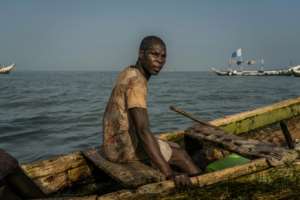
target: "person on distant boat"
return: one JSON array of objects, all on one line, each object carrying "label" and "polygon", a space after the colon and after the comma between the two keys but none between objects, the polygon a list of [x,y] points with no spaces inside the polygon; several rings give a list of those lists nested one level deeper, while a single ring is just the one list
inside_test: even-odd
[{"label": "person on distant boat", "polygon": [[[138,57],[136,65],[128,66],[119,74],[109,100],[107,104],[103,118],[103,151],[104,155],[108,160],[121,163],[137,160],[149,162],[157,168],[169,179],[174,180],[177,186],[187,186],[191,184],[188,176],[199,174],[201,171],[193,162],[189,155],[175,143],[165,142],[155,137],[150,130],[149,125],[149,119],[147,111],[147,83],[152,75],[158,75],[165,63],[167,54],[166,50],[166,46],[162,39],[156,36],[147,36],[142,41],[140,45]],[[184,173],[176,175],[170,166],[171,164],[180,168]]]},{"label": "person on distant boat", "polygon": [[45,197],[45,194],[34,184],[32,180],[27,177],[19,165],[16,159],[3,150],[1,148],[0,151],[0,199],[11,200],[18,200],[32,198],[41,198]]}]

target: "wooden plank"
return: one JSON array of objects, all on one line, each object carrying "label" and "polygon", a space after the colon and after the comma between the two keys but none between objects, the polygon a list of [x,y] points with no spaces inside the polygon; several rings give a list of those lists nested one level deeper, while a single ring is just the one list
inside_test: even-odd
[{"label": "wooden plank", "polygon": [[250,157],[262,157],[267,158],[271,165],[275,166],[283,164],[287,162],[292,162],[298,157],[298,153],[296,151],[288,150],[279,147],[273,144],[252,139],[247,139],[237,136],[238,135],[227,134],[222,130],[218,128],[202,124],[197,124],[187,130],[187,135],[192,138],[201,141],[206,141],[214,143],[219,146],[227,150],[235,152],[244,156]]},{"label": "wooden plank", "polygon": [[26,175],[31,178],[42,191],[46,194],[50,194],[67,187],[71,186],[72,184],[85,179],[92,175],[92,170],[87,164],[84,158],[80,152],[76,152],[66,155],[57,156],[47,160],[38,161],[30,164],[25,164],[21,166]]},{"label": "wooden plank", "polygon": [[[287,147],[287,144],[283,134],[282,135],[282,130],[279,123],[257,129],[240,135],[241,136],[245,138],[250,138],[275,144],[279,146],[286,147]],[[300,116],[298,116],[287,120],[283,120],[285,121],[293,139],[295,140],[299,140],[300,138]]]},{"label": "wooden plank", "polygon": [[[211,185],[219,183],[223,181],[234,181],[240,183],[245,183],[255,181],[264,181],[270,184],[274,181],[278,180],[278,178],[288,176],[292,177],[300,171],[300,162],[295,162],[288,170],[286,166],[271,168],[266,159],[262,158],[263,159],[258,159],[246,164],[206,174],[191,178],[192,184],[197,187],[202,187]],[[140,187],[136,190],[122,190],[103,195],[97,197],[97,200],[109,200],[132,199],[157,199],[158,196],[172,195],[168,197],[173,197],[174,193],[175,185],[172,181],[162,181],[164,182],[148,184]],[[50,198],[50,200],[82,200],[70,197],[66,198]],[[88,197],[82,197],[83,200],[87,200]],[[216,188],[218,185],[215,185]]]},{"label": "wooden plank", "polygon": [[211,187],[197,188],[191,188],[187,190],[181,190],[173,192],[163,197],[159,196],[159,199],[169,200],[174,199],[212,199],[216,200],[223,199],[249,199],[249,194],[251,199],[262,199],[266,200],[277,199],[296,199],[299,195],[299,177],[300,167],[299,163],[295,162],[290,166],[281,166],[273,168],[269,168],[258,172],[235,178],[237,179],[227,180],[223,183],[219,183],[215,184]]},{"label": "wooden plank", "polygon": [[33,180],[40,189],[46,194],[50,194],[66,187],[70,186],[71,184],[68,180],[66,171],[58,174],[38,178]]},{"label": "wooden plank", "polygon": [[[283,101],[249,111],[247,111],[222,117],[208,122],[215,126],[219,127],[228,133],[235,134],[239,134],[247,132],[267,126],[283,120],[292,118],[300,115],[300,97],[296,98]],[[163,133],[160,137],[162,139],[171,140],[177,141],[177,138],[181,138],[185,135],[184,130],[180,130],[175,132],[167,132]]]},{"label": "wooden plank", "polygon": [[[266,169],[270,167],[266,159],[258,159],[256,160],[246,164],[233,167],[218,171],[194,177],[190,179],[193,185],[201,187],[209,185],[230,179],[231,179],[244,175],[253,173],[262,170]],[[170,191],[175,188],[175,183],[172,181],[163,181],[165,182],[149,184],[144,186],[142,186],[137,189],[137,193],[144,194],[151,193],[155,193],[159,194],[160,193],[164,193]]]},{"label": "wooden plank", "polygon": [[[222,181],[226,181],[237,177],[253,173],[270,168],[270,166],[267,161],[268,160],[264,159],[258,159],[246,164],[229,168],[215,172],[209,173],[202,175],[190,178],[191,181],[194,186],[201,187],[217,183]],[[157,183],[153,183],[141,186],[135,190],[124,191],[120,192],[121,191],[111,193],[98,197],[98,200],[108,200],[131,199],[138,199],[140,198],[145,199],[149,199],[154,198],[158,196],[172,193],[176,187],[174,182],[170,180],[166,180],[168,181],[164,181]]]},{"label": "wooden plank", "polygon": [[98,150],[93,148],[84,152],[85,157],[98,167],[100,169],[109,175],[114,179],[119,182],[125,187],[130,188],[135,188],[142,185],[153,182],[157,182],[165,179],[164,175],[158,171],[137,161],[134,161],[120,164],[111,162],[104,158]]},{"label": "wooden plank", "polygon": [[78,167],[82,165],[86,165],[85,159],[83,157],[81,153],[82,152],[75,152],[70,154],[66,155],[57,156],[47,160],[38,161],[33,163],[20,165],[21,166],[28,176],[33,179],[46,176],[52,175],[54,174],[58,174],[67,170],[70,169]]},{"label": "wooden plank", "polygon": [[91,176],[91,170],[87,165],[83,165],[76,168],[70,169],[65,171],[58,174],[54,174],[37,178],[33,180],[40,189],[46,194],[50,194],[62,189],[68,187],[72,186],[73,183],[76,183],[82,180],[86,179]]},{"label": "wooden plank", "polygon": [[259,128],[281,121],[287,119],[300,115],[300,97],[296,98],[287,100],[270,105],[252,110],[228,116],[208,122],[211,124],[222,128],[225,132],[229,133],[238,134],[243,133]]}]

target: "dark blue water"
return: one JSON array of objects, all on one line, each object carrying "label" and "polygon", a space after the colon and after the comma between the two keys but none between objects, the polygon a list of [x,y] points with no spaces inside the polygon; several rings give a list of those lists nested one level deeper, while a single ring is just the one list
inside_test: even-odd
[{"label": "dark blue water", "polygon": [[[117,72],[22,72],[16,71],[8,75],[0,75],[0,147],[6,150],[15,156],[22,162],[27,162],[48,157],[53,155],[66,153],[76,150],[80,150],[101,144],[102,116]],[[191,121],[169,110],[169,105],[175,105],[203,119],[209,120],[231,114],[252,109],[261,106],[276,102],[281,100],[300,96],[300,77],[221,77],[208,72],[164,72],[150,80],[148,100],[151,130],[156,132],[183,129],[191,125]]]}]

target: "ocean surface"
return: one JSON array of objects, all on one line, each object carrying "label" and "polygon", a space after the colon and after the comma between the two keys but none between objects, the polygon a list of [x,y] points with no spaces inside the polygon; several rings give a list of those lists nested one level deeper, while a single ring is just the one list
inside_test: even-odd
[{"label": "ocean surface", "polygon": [[[58,154],[63,154],[100,145],[102,141],[102,116],[114,82],[118,72],[62,72],[54,71],[49,72],[27,71],[21,72],[15,71],[8,75],[0,75],[0,147],[6,150],[17,158],[23,163],[46,158]],[[176,106],[204,120],[210,120],[259,107],[283,100],[300,96],[300,78],[283,76],[241,77],[222,77],[209,72],[163,72],[158,76],[154,77],[149,81],[148,108],[152,132],[168,131],[185,129],[194,123],[190,120],[168,109],[170,105]]]}]

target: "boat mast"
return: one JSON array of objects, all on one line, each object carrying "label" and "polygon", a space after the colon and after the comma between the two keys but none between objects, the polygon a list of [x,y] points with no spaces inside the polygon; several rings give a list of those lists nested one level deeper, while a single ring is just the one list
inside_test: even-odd
[{"label": "boat mast", "polygon": [[239,48],[239,50],[238,48],[236,52],[237,60],[237,64],[239,68],[240,71],[243,71],[243,65],[241,64],[243,64],[242,49],[243,48]]},{"label": "boat mast", "polygon": [[294,65],[293,64],[292,60],[289,60],[289,65],[290,67]]},{"label": "boat mast", "polygon": [[232,57],[230,57],[228,63],[228,69],[231,69],[232,67]]},{"label": "boat mast", "polygon": [[264,71],[264,59],[262,57],[260,60],[261,62],[260,71]]}]

